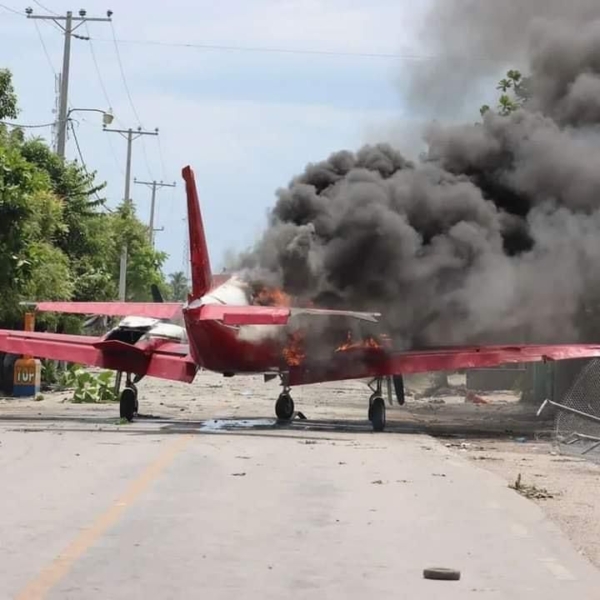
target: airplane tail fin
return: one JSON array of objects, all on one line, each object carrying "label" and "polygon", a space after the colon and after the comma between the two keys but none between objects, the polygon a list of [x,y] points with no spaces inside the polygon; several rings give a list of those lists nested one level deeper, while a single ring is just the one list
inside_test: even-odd
[{"label": "airplane tail fin", "polygon": [[186,188],[189,234],[192,287],[191,295],[193,299],[198,299],[210,290],[212,276],[208,251],[193,170],[188,165],[182,169],[182,176],[185,182]]}]

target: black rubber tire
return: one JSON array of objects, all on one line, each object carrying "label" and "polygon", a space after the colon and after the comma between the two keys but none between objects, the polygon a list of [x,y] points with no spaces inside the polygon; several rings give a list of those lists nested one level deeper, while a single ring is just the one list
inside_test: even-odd
[{"label": "black rubber tire", "polygon": [[294,413],[294,404],[293,400],[290,395],[286,393],[282,393],[278,398],[275,405],[275,412],[278,419],[283,420],[292,420]]},{"label": "black rubber tire", "polygon": [[394,375],[392,379],[395,393],[397,401],[399,405],[405,405],[405,398],[404,381],[402,375]]},{"label": "black rubber tire", "polygon": [[134,414],[137,415],[138,413],[139,407],[138,394],[138,390],[134,383],[129,386],[130,388],[134,390],[135,395],[134,410]]},{"label": "black rubber tire", "polygon": [[374,397],[370,403],[369,412],[369,418],[372,424],[373,431],[380,432],[385,429],[386,419],[386,409],[384,400],[380,397]]},{"label": "black rubber tire", "polygon": [[426,579],[435,580],[456,581],[460,580],[461,573],[458,570],[445,568],[429,568],[423,570],[423,577]]},{"label": "black rubber tire", "polygon": [[131,387],[127,387],[122,390],[119,403],[120,407],[120,417],[125,419],[130,422],[133,421],[134,416],[135,412],[136,396],[135,392]]}]

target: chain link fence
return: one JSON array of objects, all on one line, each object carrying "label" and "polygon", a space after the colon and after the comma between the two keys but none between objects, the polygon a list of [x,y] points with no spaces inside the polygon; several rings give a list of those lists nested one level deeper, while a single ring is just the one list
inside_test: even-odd
[{"label": "chain link fence", "polygon": [[581,371],[560,402],[564,408],[557,408],[557,414],[555,420],[555,440],[559,450],[563,454],[567,454],[581,456],[600,463],[600,359],[596,359],[589,362]]}]

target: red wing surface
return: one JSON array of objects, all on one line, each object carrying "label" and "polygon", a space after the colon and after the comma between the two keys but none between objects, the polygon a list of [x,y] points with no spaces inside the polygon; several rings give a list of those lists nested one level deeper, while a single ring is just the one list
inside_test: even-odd
[{"label": "red wing surface", "polygon": [[372,378],[400,374],[439,371],[450,371],[460,369],[490,367],[511,363],[519,363],[600,357],[600,345],[586,344],[569,345],[480,346],[439,348],[419,351],[391,352],[378,348],[336,353],[331,360],[315,364],[308,359],[306,363],[290,368],[290,385],[297,385],[347,379]]},{"label": "red wing surface", "polygon": [[187,345],[167,342],[158,339],[150,340],[133,345],[114,340],[104,341],[98,337],[19,331],[0,330],[0,351],[18,355],[23,354],[32,356],[69,362],[167,379],[189,382],[193,381],[197,368],[195,364],[189,356]]},{"label": "red wing surface", "polygon": [[182,304],[178,303],[122,302],[38,302],[33,304],[39,312],[57,312],[75,314],[111,316],[132,316],[153,318],[160,319],[174,319],[181,315]]}]

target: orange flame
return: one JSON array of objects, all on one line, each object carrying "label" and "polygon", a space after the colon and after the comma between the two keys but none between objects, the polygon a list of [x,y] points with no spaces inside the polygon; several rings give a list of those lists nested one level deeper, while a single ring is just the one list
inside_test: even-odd
[{"label": "orange flame", "polygon": [[255,296],[253,304],[265,306],[291,306],[291,297],[282,290],[277,288],[268,288],[264,287]]},{"label": "orange flame", "polygon": [[[359,341],[353,342],[351,331],[347,335],[347,340],[336,348],[335,352],[343,352],[356,349],[380,349],[384,346],[377,339],[371,336]],[[389,336],[380,336],[385,343],[389,342]]]},{"label": "orange flame", "polygon": [[302,331],[295,331],[290,335],[290,339],[286,347],[282,351],[283,357],[289,366],[298,366],[303,362],[306,357],[306,355],[303,344],[304,339]]}]

